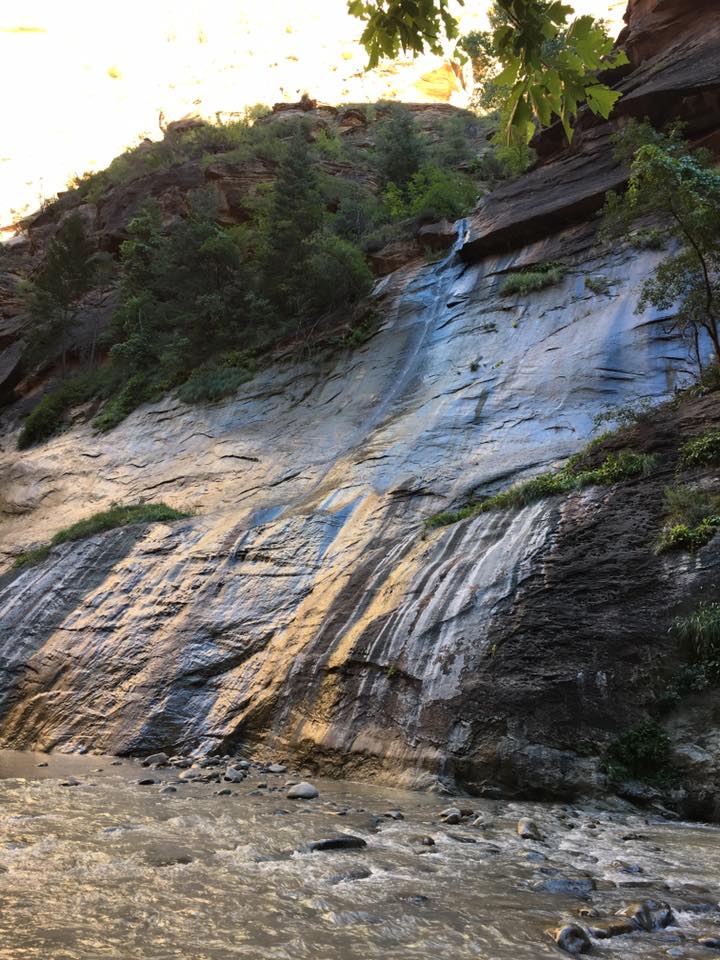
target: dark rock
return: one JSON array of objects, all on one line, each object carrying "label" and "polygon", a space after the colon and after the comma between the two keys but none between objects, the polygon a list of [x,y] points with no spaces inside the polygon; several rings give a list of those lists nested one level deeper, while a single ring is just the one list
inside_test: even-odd
[{"label": "dark rock", "polygon": [[364,839],[351,835],[341,834],[335,836],[310,842],[297,849],[301,852],[316,852],[333,850],[354,849],[363,849],[368,845]]},{"label": "dark rock", "polygon": [[331,885],[336,885],[341,883],[352,882],[368,878],[372,875],[372,870],[365,868],[357,868],[328,878],[327,883]]},{"label": "dark rock", "polygon": [[668,904],[649,899],[634,902],[619,910],[616,915],[628,918],[637,928],[649,931],[663,929],[673,922],[673,912]]},{"label": "dark rock", "polygon": [[162,752],[159,752],[146,757],[142,762],[142,766],[147,767],[153,765],[158,765],[158,766],[167,764],[169,759],[166,753]]},{"label": "dark rock", "polygon": [[590,939],[585,929],[577,924],[570,923],[555,929],[550,929],[546,931],[556,944],[564,951],[573,955],[578,955],[589,951],[591,947]]}]

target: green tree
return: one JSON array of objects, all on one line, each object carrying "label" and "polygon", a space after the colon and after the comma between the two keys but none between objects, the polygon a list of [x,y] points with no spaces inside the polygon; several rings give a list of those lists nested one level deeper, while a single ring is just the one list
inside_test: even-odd
[{"label": "green tree", "polygon": [[383,186],[393,183],[402,189],[406,187],[411,177],[418,171],[426,153],[425,145],[419,133],[414,117],[407,109],[394,105],[391,109],[389,118],[379,125],[376,139],[375,156],[376,164]]},{"label": "green tree", "polygon": [[454,220],[466,215],[472,208],[477,196],[477,189],[469,178],[457,172],[443,170],[433,164],[424,164],[411,180],[408,189],[410,213],[416,216],[436,218],[444,217]]},{"label": "green tree", "polygon": [[298,125],[290,141],[285,155],[279,165],[267,210],[260,226],[261,259],[264,288],[269,298],[277,308],[292,313],[297,310],[299,292],[305,287],[304,272],[309,253],[307,242],[322,226],[324,211],[322,198],[303,127]]},{"label": "green tree", "polygon": [[[567,23],[574,9],[560,0],[496,0],[494,7],[496,21],[492,37],[492,53],[503,69],[495,78],[497,83],[510,89],[510,96],[506,105],[504,133],[505,141],[528,141],[534,130],[534,120],[546,127],[556,115],[562,122],[568,139],[572,139],[572,123],[580,104],[585,103],[592,112],[607,118],[620,94],[597,80],[599,72],[628,62],[623,51],[615,51],[605,32],[587,15]],[[348,11],[366,24],[362,38],[369,55],[369,67],[375,67],[383,57],[396,58],[400,50],[417,54],[427,49],[436,53],[442,52],[444,40],[457,40],[459,31],[457,21],[449,11],[448,0],[348,0]],[[567,49],[553,50],[552,43],[565,30]]]},{"label": "green tree", "polygon": [[62,222],[51,242],[37,276],[27,290],[27,304],[35,326],[36,343],[40,348],[59,345],[63,380],[66,375],[68,342],[81,302],[92,287],[97,268],[93,247],[87,236],[82,218],[78,213],[73,213]]},{"label": "green tree", "polygon": [[711,157],[703,151],[692,151],[677,133],[659,134],[645,125],[632,125],[620,144],[620,151],[629,144],[635,150],[627,192],[622,196],[610,192],[605,205],[605,235],[630,234],[640,217],[650,217],[662,223],[666,242],[672,246],[672,253],[663,259],[644,284],[638,306],[639,311],[650,305],[661,310],[674,310],[676,327],[693,342],[698,363],[701,367],[701,338],[703,333],[709,338],[716,360],[720,360],[720,172],[713,166]]}]

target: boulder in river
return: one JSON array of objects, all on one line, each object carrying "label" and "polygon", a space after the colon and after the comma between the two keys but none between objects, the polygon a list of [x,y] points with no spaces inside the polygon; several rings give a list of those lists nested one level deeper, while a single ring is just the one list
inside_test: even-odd
[{"label": "boulder in river", "polygon": [[663,902],[649,899],[641,901],[636,901],[618,911],[616,915],[626,917],[632,921],[636,928],[650,931],[662,929],[668,926],[674,919],[672,910],[668,904]]},{"label": "boulder in river", "polygon": [[637,929],[630,919],[616,918],[594,920],[588,927],[590,935],[596,939],[606,939],[631,933]]},{"label": "boulder in river", "polygon": [[526,839],[538,841],[542,841],[544,839],[537,824],[531,818],[522,818],[518,821],[517,828],[517,833],[522,839]]},{"label": "boulder in river", "polygon": [[462,818],[461,810],[457,807],[448,807],[439,814],[439,818],[444,822],[451,825],[458,824]]},{"label": "boulder in river", "polygon": [[359,837],[347,834],[340,834],[331,837],[309,842],[301,847],[299,851],[306,852],[313,852],[333,850],[358,849],[364,849],[367,845],[365,840]]},{"label": "boulder in river", "polygon": [[159,752],[147,756],[142,762],[142,766],[147,767],[154,765],[163,765],[167,764],[169,759],[167,754],[163,752]]},{"label": "boulder in river", "polygon": [[562,950],[573,955],[577,955],[588,952],[591,947],[591,941],[585,929],[579,925],[574,923],[569,923],[560,927],[546,931],[554,941]]},{"label": "boulder in river", "polygon": [[225,781],[236,783],[242,782],[245,778],[245,773],[232,766],[228,766],[226,769],[223,777]]},{"label": "boulder in river", "polygon": [[307,800],[317,798],[319,795],[319,791],[311,784],[307,782],[303,782],[296,784],[289,789],[286,795],[288,799],[298,799]]}]

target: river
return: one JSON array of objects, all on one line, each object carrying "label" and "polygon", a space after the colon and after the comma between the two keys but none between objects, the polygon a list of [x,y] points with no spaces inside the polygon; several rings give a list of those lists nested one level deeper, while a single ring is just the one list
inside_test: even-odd
[{"label": "river", "polygon": [[[694,943],[698,936],[719,932],[720,831],[715,827],[666,821],[615,803],[596,807],[505,802],[401,791],[355,783],[312,779],[320,795],[309,801],[287,799],[289,773],[271,774],[255,766],[242,783],[178,782],[178,769],[147,770],[134,761],[94,756],[48,755],[2,751],[0,755],[0,957],[4,960],[67,960],[105,958],[154,960],[244,958],[271,960],[372,960],[392,957],[398,960],[536,960],[563,956],[544,931],[577,918],[579,911],[605,917],[637,899],[655,897],[673,905],[675,922],[665,930],[641,931],[592,943],[592,953],[608,958],[709,957],[713,952]],[[342,833],[365,840],[363,849],[310,851],[305,844]],[[515,829],[521,816],[533,818],[544,839],[522,840]],[[455,826],[440,821],[439,813],[452,804],[474,811]]]}]

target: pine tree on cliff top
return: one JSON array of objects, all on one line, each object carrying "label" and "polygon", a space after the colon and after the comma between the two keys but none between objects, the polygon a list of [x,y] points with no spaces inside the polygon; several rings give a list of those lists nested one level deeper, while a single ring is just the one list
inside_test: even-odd
[{"label": "pine tree on cliff top", "polygon": [[303,128],[299,124],[290,141],[285,156],[279,165],[267,217],[265,247],[262,257],[265,288],[272,300],[278,307],[291,311],[297,307],[303,285],[304,270],[309,254],[308,240],[321,228],[323,216],[323,204]]}]

